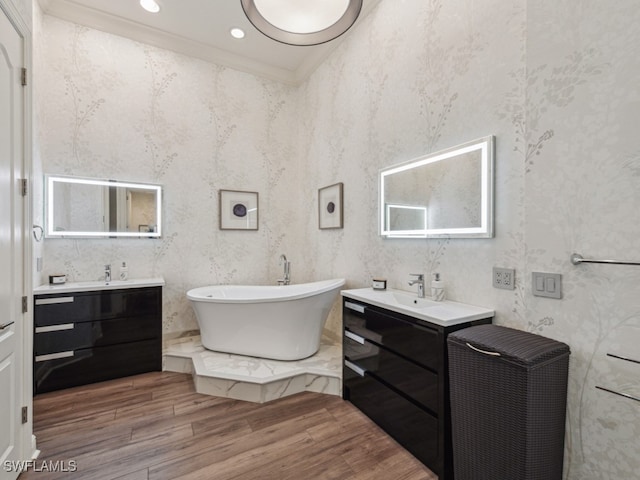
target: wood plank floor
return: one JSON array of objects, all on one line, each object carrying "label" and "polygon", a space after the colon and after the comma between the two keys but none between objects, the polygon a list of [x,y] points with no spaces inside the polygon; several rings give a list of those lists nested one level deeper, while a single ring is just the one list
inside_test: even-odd
[{"label": "wood plank floor", "polygon": [[[20,480],[44,480],[59,478],[141,480],[177,479],[204,480],[245,479],[276,480],[355,479],[434,480],[438,478],[383,432],[352,405],[338,397],[306,392],[261,405],[195,393],[190,375],[167,372],[155,372],[36,396],[34,400],[34,431],[41,454],[35,466],[21,475]],[[43,462],[70,470],[72,460],[78,468],[75,472],[43,471]]]}]

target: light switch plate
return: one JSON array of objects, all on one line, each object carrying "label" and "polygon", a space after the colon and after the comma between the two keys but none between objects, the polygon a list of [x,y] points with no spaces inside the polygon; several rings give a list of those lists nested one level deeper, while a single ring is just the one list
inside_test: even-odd
[{"label": "light switch plate", "polygon": [[533,295],[543,297],[561,299],[562,297],[562,275],[554,273],[532,272],[532,285]]},{"label": "light switch plate", "polygon": [[511,269],[503,268],[493,267],[493,287],[503,289],[511,290],[515,289],[515,269]]}]

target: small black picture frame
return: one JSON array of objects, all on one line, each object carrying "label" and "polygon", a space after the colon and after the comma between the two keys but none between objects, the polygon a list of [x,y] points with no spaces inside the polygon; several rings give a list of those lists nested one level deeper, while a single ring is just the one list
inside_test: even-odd
[{"label": "small black picture frame", "polygon": [[258,230],[259,222],[259,199],[258,192],[252,192],[228,190],[219,190],[219,226],[221,230]]}]

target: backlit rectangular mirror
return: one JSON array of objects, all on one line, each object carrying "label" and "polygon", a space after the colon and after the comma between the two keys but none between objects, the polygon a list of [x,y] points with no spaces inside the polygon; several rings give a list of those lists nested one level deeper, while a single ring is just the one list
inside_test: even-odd
[{"label": "backlit rectangular mirror", "polygon": [[388,237],[413,238],[443,237],[456,238],[489,238],[493,236],[493,200],[494,136],[488,136],[471,142],[382,169],[379,176],[379,189],[380,235]]},{"label": "backlit rectangular mirror", "polygon": [[66,176],[46,175],[45,180],[46,218],[45,236],[49,238],[92,237],[132,237],[157,238],[161,236],[161,219],[162,187],[158,185],[135,183]]}]

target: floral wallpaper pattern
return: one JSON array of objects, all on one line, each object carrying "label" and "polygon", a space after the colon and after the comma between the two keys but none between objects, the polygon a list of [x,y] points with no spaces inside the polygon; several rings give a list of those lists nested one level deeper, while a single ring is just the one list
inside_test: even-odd
[{"label": "floral wallpaper pattern", "polygon": [[[575,250],[587,256],[640,259],[634,239],[640,232],[637,209],[640,200],[638,140],[628,127],[637,122],[638,91],[630,79],[640,76],[640,62],[632,52],[639,33],[634,24],[640,12],[629,0],[610,8],[598,1],[527,2],[453,1],[402,1],[402,7],[383,1],[370,19],[303,86],[306,121],[315,132],[301,143],[308,148],[309,191],[317,177],[328,183],[325,137],[342,145],[342,156],[333,160],[339,163],[345,185],[345,230],[328,242],[323,234],[316,241],[318,276],[345,275],[353,287],[366,285],[372,276],[388,277],[392,287],[407,289],[408,272],[442,273],[449,299],[495,307],[497,323],[545,335],[568,343],[572,350],[569,397],[565,479],[585,480],[634,478],[640,466],[638,459],[640,420],[635,402],[597,390],[596,385],[638,395],[638,366],[606,356],[610,352],[638,359],[636,344],[640,338],[637,291],[639,270],[627,267],[570,264],[569,257]],[[384,240],[376,236],[376,174],[380,168],[487,134],[496,134],[496,237],[491,240]],[[562,273],[565,298],[556,301],[532,296],[530,278],[533,271]],[[516,288],[512,293],[491,288],[491,266],[516,268]],[[336,128],[333,118],[351,118],[348,130]]]},{"label": "floral wallpaper pattern", "polygon": [[[567,343],[571,349],[565,472],[566,480],[632,479],[640,469],[640,417],[636,402],[598,390],[596,385],[640,396],[639,366],[606,355],[610,353],[637,359],[640,336],[640,268],[569,263],[573,251],[592,257],[640,260],[640,138],[637,134],[640,66],[640,11],[635,0],[552,0],[501,2],[495,0],[407,0],[380,3],[303,85],[294,88],[44,16],[36,32],[36,146],[43,172],[163,183],[165,190],[166,234],[162,240],[45,240],[43,275],[62,270],[78,281],[99,278],[104,263],[128,262],[131,277],[163,275],[166,280],[164,332],[168,335],[197,328],[184,294],[189,288],[212,283],[272,283],[280,274],[277,258],[283,252],[292,262],[293,282],[333,277],[346,277],[348,288],[368,286],[372,277],[388,278],[389,287],[409,290],[408,273],[442,274],[448,299],[495,308],[496,323],[541,334]],[[378,169],[487,135],[496,135],[496,236],[492,239],[383,239],[377,235],[377,187]],[[217,221],[217,189],[260,191],[260,231],[254,232],[219,231]],[[344,229],[318,230],[317,188],[344,182]],[[563,299],[557,300],[532,296],[530,276],[535,271],[562,273]],[[491,267],[516,268],[516,290],[509,291],[491,288]],[[326,331],[337,339],[340,333],[340,311],[335,307]]]},{"label": "floral wallpaper pattern", "polygon": [[[62,21],[45,15],[37,48],[41,48],[38,105],[39,139],[43,172],[163,184],[165,233],[161,240],[45,240],[43,249],[44,269],[35,282],[42,282],[48,273],[62,270],[74,281],[99,279],[106,263],[115,266],[126,260],[131,278],[161,276],[165,278],[164,332],[173,333],[196,330],[195,317],[185,295],[187,289],[213,283],[276,283],[279,253],[286,253],[296,263],[295,245],[301,245],[299,229],[285,228],[294,212],[275,206],[286,193],[290,207],[295,208],[297,195],[289,186],[299,183],[299,171],[289,136],[295,96],[292,88]],[[259,232],[219,231],[218,224],[218,193],[220,189],[260,191],[261,225]],[[294,279],[303,280],[302,267]],[[290,235],[285,243],[285,230]]]}]

